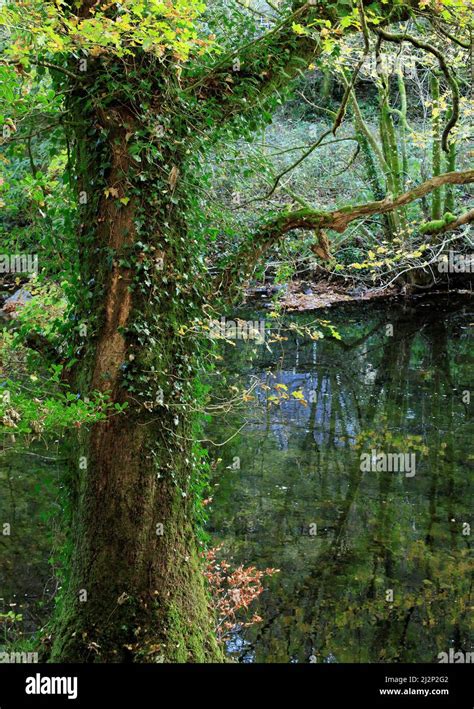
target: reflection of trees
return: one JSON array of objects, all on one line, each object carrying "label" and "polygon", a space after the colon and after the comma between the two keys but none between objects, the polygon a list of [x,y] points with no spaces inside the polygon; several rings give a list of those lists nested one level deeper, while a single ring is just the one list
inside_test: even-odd
[{"label": "reflection of trees", "polygon": [[[436,654],[453,645],[468,652],[469,537],[462,537],[462,522],[467,511],[463,437],[464,415],[459,396],[453,394],[453,382],[457,379],[444,315],[431,309],[426,314],[414,311],[395,311],[379,317],[366,336],[351,339],[355,346],[324,343],[325,359],[314,366],[309,345],[300,354],[298,373],[290,377],[291,343],[282,357],[280,377],[300,383],[304,373],[311,386],[317,385],[317,398],[306,410],[290,405],[268,413],[264,425],[255,424],[245,437],[246,463],[255,473],[252,484],[256,497],[239,521],[258,520],[260,532],[269,523],[278,552],[283,557],[281,577],[276,579],[259,612],[266,620],[248,637],[256,658],[268,661],[308,660],[310,654],[321,660],[352,661],[436,661]],[[361,473],[351,442],[356,433],[384,427],[422,436],[429,449],[415,478],[409,481],[393,473]],[[295,486],[303,511],[290,505],[295,494],[269,507],[269,492],[281,476]],[[252,561],[269,538],[256,542],[241,527],[242,554]],[[291,432],[287,450],[277,451],[274,433],[286,420]],[[319,535],[311,540],[304,532],[309,522],[318,521]],[[264,551],[265,562],[279,567],[281,559]],[[385,322],[394,324],[394,337],[385,337]],[[231,455],[239,455],[243,442],[235,442]],[[259,457],[258,475],[248,449]],[[394,602],[386,601],[386,590],[393,589]],[[234,491],[246,485],[245,479],[234,482]],[[322,393],[329,394],[330,404],[321,404]],[[373,377],[362,377],[368,365]],[[282,534],[281,529],[293,529],[293,535]],[[235,504],[249,500],[245,493]],[[292,479],[290,466],[299,473]]]},{"label": "reflection of trees", "polygon": [[[53,603],[52,599],[59,581],[52,578],[55,549],[53,543],[53,521],[59,512],[58,492],[58,478],[60,467],[60,458],[52,456],[51,451],[46,451],[38,444],[34,444],[26,451],[12,447],[0,452],[0,614],[12,611],[22,619],[14,623],[0,623],[0,642],[7,640],[17,640],[33,633],[37,628],[42,626],[49,615]],[[11,524],[11,533],[8,537],[1,534],[4,522]],[[60,538],[55,529],[57,544]]]}]

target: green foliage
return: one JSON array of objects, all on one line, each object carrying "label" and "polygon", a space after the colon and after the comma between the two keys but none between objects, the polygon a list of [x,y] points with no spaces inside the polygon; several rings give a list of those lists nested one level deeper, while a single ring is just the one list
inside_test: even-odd
[{"label": "green foliage", "polygon": [[192,47],[204,45],[197,37],[195,21],[205,8],[203,1],[177,0],[173,3],[160,0],[128,0],[120,5],[112,14],[109,10],[110,6],[103,10],[96,6],[87,17],[79,17],[66,0],[47,1],[39,0],[26,0],[21,3],[6,1],[0,8],[0,22],[9,29],[10,46],[6,53],[24,66],[28,66],[30,57],[61,54],[83,50],[95,57],[110,50],[119,57],[133,54],[137,47],[160,57],[170,50],[178,60],[186,60]]},{"label": "green foliage", "polygon": [[80,395],[67,390],[61,390],[54,386],[59,384],[61,368],[57,366],[49,379],[41,380],[41,388],[37,386],[39,379],[36,375],[30,375],[29,383],[21,383],[8,379],[3,380],[0,398],[0,433],[31,434],[41,435],[63,433],[74,428],[87,427],[110,416],[123,413],[129,404],[111,403],[107,394],[97,392],[87,401],[80,398]]}]

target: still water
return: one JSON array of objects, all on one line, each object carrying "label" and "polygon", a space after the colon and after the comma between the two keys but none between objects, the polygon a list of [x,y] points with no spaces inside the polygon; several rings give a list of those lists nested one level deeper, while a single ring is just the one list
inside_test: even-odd
[{"label": "still water", "polygon": [[[217,543],[223,543],[222,556],[235,564],[280,568],[253,607],[263,621],[234,634],[226,645],[231,656],[243,662],[438,662],[437,654],[450,649],[472,651],[471,545],[473,485],[472,410],[468,402],[472,376],[470,327],[474,322],[470,302],[417,300],[405,305],[346,306],[324,314],[337,328],[343,339],[325,338],[316,342],[288,331],[284,340],[266,347],[248,341],[226,346],[227,385],[256,387],[244,410],[213,419],[208,436],[216,442],[232,439],[217,452],[222,459],[215,473],[209,529]],[[374,450],[413,453],[417,464],[414,473],[361,471],[361,453]],[[299,326],[315,320],[315,313],[294,316]],[[250,313],[246,317],[256,320],[262,314]],[[283,391],[289,398],[276,402]],[[307,405],[298,400],[302,391]]]},{"label": "still water", "polygon": [[[237,342],[235,347],[223,345],[223,371],[210,382],[216,398],[228,396],[230,387],[253,389],[242,407],[213,418],[205,437],[226,445],[210,449],[211,459],[223,459],[214,467],[208,529],[214,545],[222,544],[222,556],[234,564],[279,568],[251,609],[263,618],[259,624],[233,632],[226,646],[230,657],[243,662],[436,662],[439,652],[472,651],[471,545],[473,485],[472,410],[468,393],[472,382],[471,331],[474,315],[470,301],[451,298],[432,302],[422,299],[403,304],[350,305],[327,311],[288,316],[285,323],[303,327],[321,317],[331,320],[342,340],[328,337],[314,341],[299,331],[283,330],[273,343]],[[53,605],[58,583],[56,576],[62,542],[55,529],[60,518],[60,448],[52,441],[48,450],[6,451],[0,460],[0,520],[11,520],[15,533],[7,540],[0,535],[0,614],[13,613],[9,620],[0,615],[0,641],[30,634],[45,622]],[[415,454],[415,473],[361,471],[360,455],[373,450]],[[266,310],[240,316],[265,321],[266,333],[276,326]]]}]

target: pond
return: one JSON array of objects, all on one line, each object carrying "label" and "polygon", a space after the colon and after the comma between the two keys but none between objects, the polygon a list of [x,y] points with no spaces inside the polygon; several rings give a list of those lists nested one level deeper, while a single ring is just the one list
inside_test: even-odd
[{"label": "pond", "polygon": [[[406,304],[340,307],[324,314],[337,328],[343,339],[324,338],[316,343],[286,331],[287,339],[266,348],[249,341],[226,347],[228,382],[239,387],[259,384],[245,410],[214,420],[208,435],[215,442],[230,440],[219,452],[222,461],[215,476],[209,530],[222,547],[221,555],[232,563],[281,569],[267,582],[254,610],[264,620],[231,636],[227,645],[231,655],[242,662],[437,662],[438,653],[451,649],[472,651],[472,607],[469,551],[473,485],[472,422],[468,401],[472,370],[470,328],[473,322],[472,306],[457,300],[428,301],[421,298]],[[361,451],[385,448],[414,452],[417,467],[413,472],[361,471]],[[299,324],[315,320],[313,313],[291,318]],[[289,398],[274,404],[276,392],[285,392]],[[305,403],[294,397],[292,392],[303,392]],[[244,316],[256,321],[262,314],[252,313]]]},{"label": "pond", "polygon": [[[470,300],[456,297],[431,300],[420,298],[409,302],[345,305],[332,310],[286,316],[286,323],[303,327],[321,318],[332,321],[342,339],[327,336],[314,341],[289,328],[272,344],[240,341],[223,347],[225,377],[216,377],[215,395],[233,386],[252,389],[244,406],[213,418],[205,437],[224,446],[210,449],[211,458],[222,458],[214,468],[208,527],[214,545],[222,544],[221,555],[234,565],[278,568],[252,609],[263,619],[250,627],[238,628],[227,639],[228,654],[239,662],[437,662],[438,653],[453,649],[471,652],[470,573],[472,486],[472,420],[468,394],[472,375],[470,327],[474,321]],[[49,616],[58,582],[54,579],[61,541],[54,532],[60,504],[58,447],[53,441],[48,450],[6,451],[0,460],[0,522],[12,524],[12,538],[0,537],[0,612],[22,614],[14,626],[28,637]],[[417,466],[409,471],[361,469],[361,455],[376,450],[414,454]],[[267,310],[239,315],[257,321],[264,319],[267,334],[274,324]],[[13,631],[10,623],[0,624],[0,643]]]}]

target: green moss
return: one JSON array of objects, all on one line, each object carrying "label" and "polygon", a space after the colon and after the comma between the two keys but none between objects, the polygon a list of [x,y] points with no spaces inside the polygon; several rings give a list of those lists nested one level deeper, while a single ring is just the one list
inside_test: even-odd
[{"label": "green moss", "polygon": [[439,219],[440,220],[435,220],[428,222],[423,225],[421,225],[419,230],[421,234],[430,234],[435,232],[443,228],[445,224],[443,220]]},{"label": "green moss", "polygon": [[215,635],[210,623],[210,615],[208,611],[209,602],[199,559],[197,558],[188,562],[191,567],[190,572],[195,578],[193,598],[182,597],[172,602],[166,610],[166,649],[164,653],[166,661],[180,663],[195,663],[224,662],[224,654],[217,642]]},{"label": "green moss", "polygon": [[431,234],[441,230],[446,226],[456,221],[456,216],[449,212],[446,212],[441,219],[433,220],[422,225],[419,230],[421,234]]},{"label": "green moss", "polygon": [[445,225],[449,224],[455,221],[456,221],[456,216],[449,212],[446,212],[443,217],[443,221]]}]

